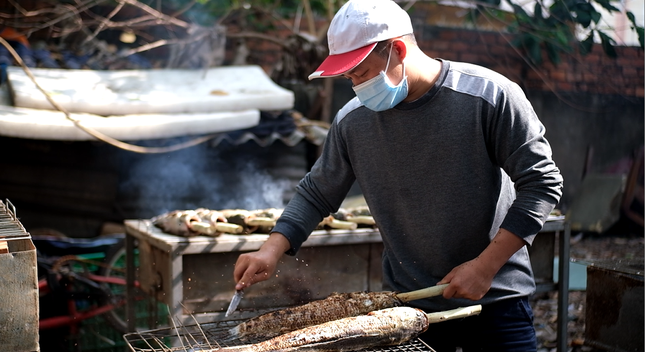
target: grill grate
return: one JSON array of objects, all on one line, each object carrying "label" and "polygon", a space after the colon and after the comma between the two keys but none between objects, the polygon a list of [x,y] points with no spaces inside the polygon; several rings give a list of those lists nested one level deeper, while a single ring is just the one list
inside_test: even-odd
[{"label": "grill grate", "polygon": [[15,207],[7,199],[7,206],[0,200],[0,240],[10,240],[29,239],[31,238],[29,234],[18,220],[16,213]]},{"label": "grill grate", "polygon": [[[219,322],[159,329],[133,333],[125,334],[124,338],[133,352],[194,352],[215,350],[222,347],[229,347],[252,343],[261,342],[259,341],[249,341],[231,340],[225,341],[229,330],[243,321],[230,320]],[[404,344],[396,346],[378,347],[363,350],[363,351],[384,352],[435,352],[432,348],[417,338]]]}]

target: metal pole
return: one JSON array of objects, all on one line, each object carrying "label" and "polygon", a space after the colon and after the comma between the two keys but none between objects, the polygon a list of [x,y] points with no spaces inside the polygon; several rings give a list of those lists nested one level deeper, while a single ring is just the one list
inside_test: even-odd
[{"label": "metal pole", "polygon": [[557,352],[566,352],[568,349],[568,336],[567,332],[568,316],[569,273],[570,251],[570,225],[566,220],[564,226],[564,231],[560,232],[559,241],[558,289],[557,335]]},{"label": "metal pole", "polygon": [[128,332],[135,332],[135,320],[136,316],[135,311],[135,298],[134,300],[135,292],[134,293],[135,285],[135,274],[136,270],[135,265],[134,256],[135,238],[126,232],[126,308],[126,316]]}]

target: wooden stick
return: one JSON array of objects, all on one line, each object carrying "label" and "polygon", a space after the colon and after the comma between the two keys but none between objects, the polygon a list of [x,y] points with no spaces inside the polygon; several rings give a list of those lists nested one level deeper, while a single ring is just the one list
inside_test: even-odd
[{"label": "wooden stick", "polygon": [[256,217],[254,218],[249,218],[244,222],[249,226],[275,226],[276,224],[276,220],[271,218],[263,217]]},{"label": "wooden stick", "polygon": [[449,320],[458,319],[467,317],[477,315],[481,312],[482,306],[480,305],[472,305],[474,306],[469,306],[446,311],[444,311],[433,313],[428,313],[426,314],[429,320],[429,323],[437,323]]},{"label": "wooden stick", "polygon": [[219,233],[223,233],[238,234],[243,232],[243,227],[237,224],[218,222],[214,225],[204,222],[191,222],[190,226],[192,230],[201,234],[206,235],[215,235]]},{"label": "wooden stick", "polygon": [[5,254],[9,253],[8,245],[7,241],[0,241],[0,254]]},{"label": "wooden stick", "polygon": [[375,221],[372,216],[353,216],[349,217],[348,215],[347,220],[349,222],[351,222],[359,224],[371,225],[375,225]]},{"label": "wooden stick", "polygon": [[433,297],[437,296],[442,295],[444,290],[449,284],[441,284],[443,285],[438,285],[422,289],[404,293],[397,294],[397,297],[403,302],[407,302],[420,299]]},{"label": "wooden stick", "polygon": [[325,224],[334,229],[345,229],[354,230],[357,228],[357,224],[352,222],[337,220],[338,219],[333,219],[327,222]]}]

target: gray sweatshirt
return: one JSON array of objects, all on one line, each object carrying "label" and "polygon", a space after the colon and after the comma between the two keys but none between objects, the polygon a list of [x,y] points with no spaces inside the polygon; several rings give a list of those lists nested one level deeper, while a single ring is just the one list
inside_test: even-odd
[{"label": "gray sweatshirt", "polygon": [[[338,112],[331,126],[322,154],[310,171],[299,183],[296,194],[288,204],[273,231],[283,233],[293,247],[286,253],[294,255],[322,218],[338,210],[354,181],[358,182],[383,239],[384,251],[382,260],[384,289],[402,292],[433,286],[455,267],[478,256],[487,246],[501,227],[522,238],[529,246],[560,198],[563,179],[551,156],[550,146],[544,136],[545,129],[519,86],[498,73],[475,65],[443,60],[442,71],[436,85],[415,102],[398,104],[395,108],[380,112],[371,111],[354,98]],[[410,303],[429,312],[478,303],[485,304],[501,299],[531,295],[535,285],[526,246],[511,257],[495,277],[490,290],[481,301],[435,298]]]}]

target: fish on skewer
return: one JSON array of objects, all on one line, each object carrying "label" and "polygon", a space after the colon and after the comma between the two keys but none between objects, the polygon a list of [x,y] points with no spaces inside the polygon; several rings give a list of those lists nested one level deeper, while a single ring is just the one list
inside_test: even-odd
[{"label": "fish on skewer", "polygon": [[189,237],[200,235],[217,236],[223,233],[241,233],[243,228],[236,224],[229,223],[222,213],[204,208],[199,208],[195,210],[176,210],[159,215],[151,219],[152,223],[157,227],[161,228],[165,232],[180,236]]},{"label": "fish on skewer", "polygon": [[273,337],[306,327],[344,318],[361,315],[373,311],[396,307],[413,300],[441,295],[447,285],[438,285],[420,290],[404,293],[398,293],[390,291],[370,292],[333,293],[325,299],[313,301],[303,305],[273,311],[247,320],[230,329],[227,336],[222,339],[227,341],[238,339],[244,341]]},{"label": "fish on skewer", "polygon": [[[187,237],[200,235],[213,236],[218,236],[224,233],[233,234],[270,233],[284,209],[271,208],[254,210],[234,209],[212,210],[204,208],[200,208],[193,210],[175,210],[151,218],[153,224],[167,233]],[[359,207],[350,209],[343,209],[322,219],[316,228],[321,230],[336,229],[354,230],[358,227],[376,226],[375,221],[371,216],[367,207]]]},{"label": "fish on skewer", "polygon": [[376,226],[376,223],[370,212],[369,208],[366,206],[358,206],[360,207],[348,208],[341,208],[335,213],[333,215],[334,218],[347,222],[354,223],[363,227],[372,227]]},{"label": "fish on skewer", "polygon": [[267,352],[272,351],[295,352],[311,352],[354,351],[366,348],[375,347],[400,345],[416,337],[427,330],[428,324],[480,314],[481,306],[477,305],[443,312],[427,314],[419,309],[408,307],[397,307],[374,311],[363,315],[336,320],[308,327],[287,333],[258,343],[240,346],[219,348],[211,351],[234,352]]},{"label": "fish on skewer", "polygon": [[194,231],[191,226],[191,222],[197,222],[202,221],[197,212],[190,210],[175,210],[152,218],[151,221],[154,225],[166,232],[181,236],[189,237],[198,235],[198,233]]}]

